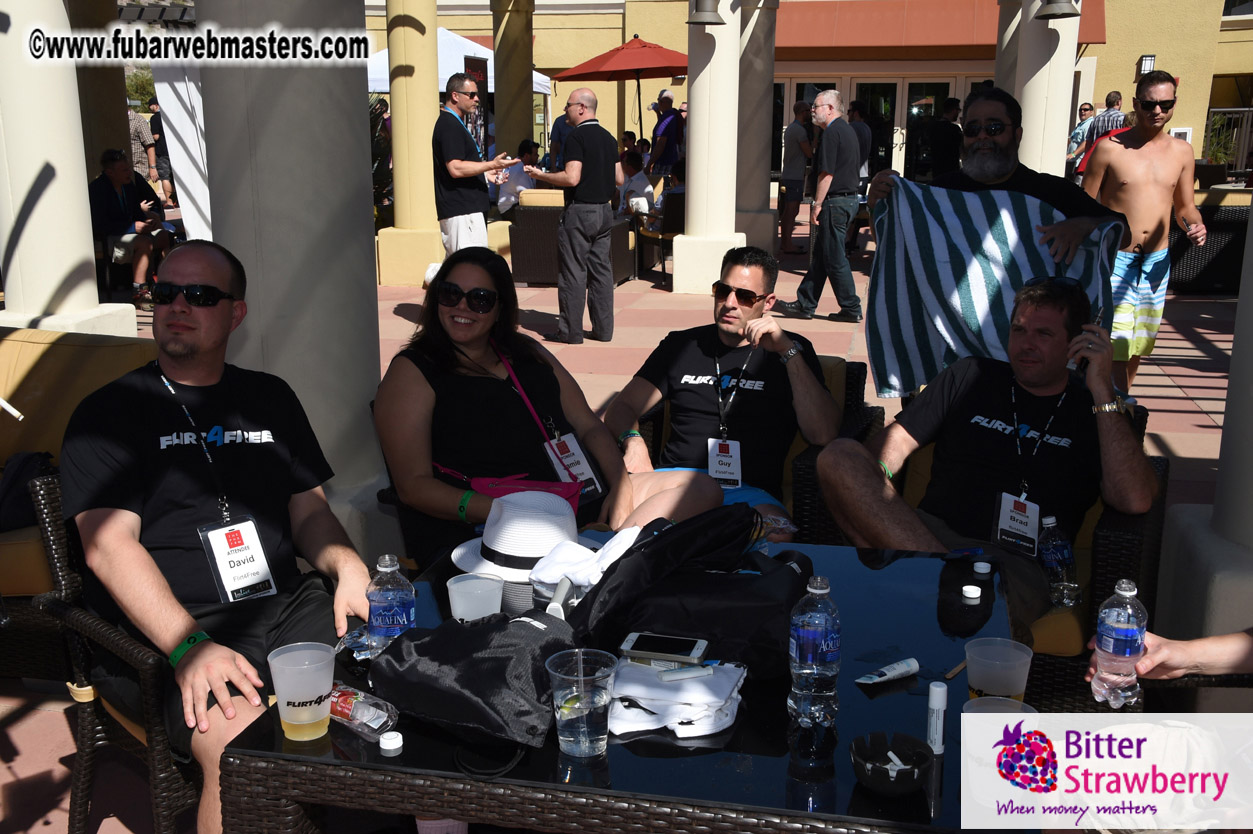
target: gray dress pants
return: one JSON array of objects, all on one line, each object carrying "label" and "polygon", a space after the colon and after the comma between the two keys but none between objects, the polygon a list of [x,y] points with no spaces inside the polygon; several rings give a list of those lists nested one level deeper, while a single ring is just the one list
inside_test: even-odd
[{"label": "gray dress pants", "polygon": [[571,203],[561,215],[558,239],[560,266],[558,282],[559,320],[558,335],[565,343],[576,344],[583,342],[583,311],[585,303],[590,312],[592,338],[602,341],[611,341],[613,333],[613,285],[610,256],[610,240],[614,214],[609,204],[589,204]]}]

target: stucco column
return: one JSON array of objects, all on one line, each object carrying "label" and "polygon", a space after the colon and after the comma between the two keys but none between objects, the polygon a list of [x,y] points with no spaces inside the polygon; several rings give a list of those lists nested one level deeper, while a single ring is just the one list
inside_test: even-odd
[{"label": "stucco column", "polygon": [[[1253,515],[1248,510],[1253,493],[1253,444],[1249,444],[1247,424],[1253,417],[1253,353],[1245,340],[1253,337],[1253,304],[1237,308],[1214,505],[1176,505],[1167,512],[1158,585],[1157,626],[1150,620],[1150,629],[1171,638],[1190,638],[1242,630],[1249,627],[1249,599],[1253,597]],[[1247,693],[1239,702],[1236,690],[1206,691],[1196,705],[1206,711],[1246,711]],[[1248,225],[1242,276],[1253,276],[1253,221]]]},{"label": "stucco column", "polygon": [[1042,172],[1062,176],[1065,168],[1065,153],[1072,97],[1079,17],[1041,22],[1034,17],[1045,0],[1023,0],[1019,26],[1016,95],[1023,108],[1023,136],[1019,151],[1020,160],[1029,167]]},{"label": "stucco column", "polygon": [[[7,32],[0,35],[0,274],[5,294],[5,309],[0,311],[0,326],[129,335],[135,335],[135,310],[127,304],[98,305],[82,128],[76,74],[73,64],[36,62],[28,56],[28,32],[37,25],[49,33],[69,31],[69,21],[61,0],[29,0],[21,4],[6,4]],[[37,115],[31,110],[31,102],[38,102]],[[115,103],[120,113],[124,99]]]},{"label": "stucco column", "polygon": [[390,102],[395,210],[395,226],[381,230],[377,236],[379,282],[388,285],[421,285],[429,263],[442,262],[444,255],[434,201],[434,177],[431,159],[431,141],[439,106],[438,94],[437,17],[435,0],[387,0],[388,42],[390,69]]},{"label": "stucco column", "polygon": [[[124,71],[121,66],[76,66],[76,71],[85,155],[85,170],[89,180],[100,173],[99,158],[105,149],[125,149],[129,155],[129,125],[123,110],[127,96]],[[97,0],[69,0],[65,3],[71,26],[76,29],[103,29],[117,21],[118,13],[115,5]]]},{"label": "stucco column", "polygon": [[994,78],[996,86],[1016,95],[1019,23],[1022,16],[1022,0],[998,0],[998,31]]},{"label": "stucco column", "polygon": [[674,239],[674,292],[707,294],[712,283],[718,279],[722,256],[728,248],[745,245],[745,235],[735,231],[736,185],[727,173],[737,171],[737,138],[727,136],[727,126],[739,125],[739,104],[740,8],[738,0],[719,0],[717,12],[727,25],[688,26],[689,88],[689,114],[687,130],[687,159],[686,233]]},{"label": "stucco column", "polygon": [[751,0],[741,7],[741,44],[739,74],[739,109],[737,139],[736,211],[735,230],[744,234],[748,244],[773,252],[778,215],[770,209],[770,144],[772,132],[775,29],[779,0]]},{"label": "stucco column", "polygon": [[533,62],[533,28],[534,0],[491,0],[494,38],[494,88],[496,153],[506,152],[513,156],[521,140],[533,136],[532,70]]},{"label": "stucco column", "polygon": [[[335,475],[327,488],[333,506],[363,554],[372,557],[399,531],[382,522],[374,492],[386,481],[369,409],[378,381],[378,315],[371,214],[370,149],[364,66],[271,65],[246,67],[208,66],[201,68],[214,239],[236,253],[249,272],[247,319],[230,339],[229,361],[243,367],[270,372],[286,380],[298,394]],[[197,16],[230,29],[257,29],[273,21],[289,29],[363,29],[362,8],[336,0],[200,0]]]}]

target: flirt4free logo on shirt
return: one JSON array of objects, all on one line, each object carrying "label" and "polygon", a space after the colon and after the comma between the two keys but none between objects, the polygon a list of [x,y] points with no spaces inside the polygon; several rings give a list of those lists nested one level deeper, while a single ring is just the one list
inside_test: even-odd
[{"label": "flirt4free logo on shirt", "polygon": [[159,436],[159,449],[164,450],[174,446],[193,445],[198,446],[201,438],[210,448],[239,444],[259,444],[275,442],[271,430],[266,429],[256,430],[226,429],[219,424],[206,431],[198,433],[190,430],[173,432]]},{"label": "flirt4free logo on shirt", "polygon": [[961,714],[961,822],[963,829],[1121,828],[1253,827],[1253,714],[1117,714],[1111,711],[1088,714]]}]

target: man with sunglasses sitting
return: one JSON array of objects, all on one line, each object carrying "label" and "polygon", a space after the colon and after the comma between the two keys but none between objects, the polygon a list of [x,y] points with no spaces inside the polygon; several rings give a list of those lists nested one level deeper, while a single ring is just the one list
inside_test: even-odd
[{"label": "man with sunglasses sitting", "polygon": [[[664,399],[669,407],[670,435],[659,461],[665,469],[705,470],[724,487],[724,503],[747,502],[768,518],[788,519],[780,497],[784,462],[798,429],[809,443],[823,445],[837,436],[841,417],[839,408],[825,387],[821,367],[808,340],[781,329],[776,318],[763,315],[775,305],[774,289],[778,271],[777,260],[757,247],[731,248],[723,258],[720,281],[713,283],[713,324],[669,333],[606,411],[603,421],[622,446],[629,473],[653,472],[647,448],[638,431],[638,419]],[[789,524],[773,524],[772,540],[786,540]]]},{"label": "man with sunglasses sitting", "polygon": [[1174,78],[1167,72],[1157,70],[1144,74],[1137,84],[1134,102],[1136,118],[1134,127],[1099,142],[1092,153],[1083,182],[1084,191],[1112,209],[1126,213],[1134,236],[1118,252],[1111,281],[1115,305],[1112,332],[1114,340],[1114,383],[1121,391],[1129,391],[1142,356],[1151,355],[1164,308],[1170,268],[1168,249],[1172,207],[1177,222],[1195,246],[1205,245],[1206,231],[1194,197],[1194,155],[1190,143],[1169,135],[1165,130],[1177,102]]},{"label": "man with sunglasses sitting", "polygon": [[[1072,261],[1080,244],[1095,229],[1097,220],[1114,217],[1125,220],[1122,215],[1088,196],[1075,184],[1063,178],[1037,172],[1020,163],[1018,153],[1022,135],[1022,108],[1012,95],[999,88],[979,87],[968,96],[963,105],[963,160],[961,169],[936,176],[929,185],[968,192],[1003,190],[1023,193],[1047,203],[1065,216],[1066,220],[1036,229],[1041,233],[1040,243],[1050,243],[1050,251],[1056,261]],[[898,172],[882,171],[872,179],[867,200],[871,208],[888,194]],[[1129,233],[1124,236],[1123,244],[1130,240]]]},{"label": "man with sunglasses sitting", "polygon": [[[348,615],[368,618],[368,571],[330,509],[321,486],[332,474],[295,393],[279,378],[225,364],[228,338],[246,316],[244,269],[236,257],[216,243],[196,240],[173,250],[162,265],[153,292],[157,359],[85,397],[68,424],[61,455],[64,511],[77,525],[88,567],[84,592],[87,603],[102,616],[168,658],[165,722],[176,756],[199,761],[204,777],[196,830],[221,831],[217,765],[225,744],[267,709],[258,691],[268,682],[267,653],[287,643],[315,640],[331,645],[346,632]],[[96,657],[93,681],[111,701],[137,716],[141,710],[139,689],[119,661],[103,653]],[[306,558],[320,573],[301,576],[296,556]],[[333,596],[324,579],[337,582]]]},{"label": "man with sunglasses sitting", "polygon": [[467,125],[479,104],[479,94],[475,80],[466,73],[455,73],[449,77],[446,87],[447,100],[441,109],[435,125],[432,142],[435,184],[435,201],[443,245],[448,256],[462,248],[477,246],[488,247],[486,216],[491,204],[487,180],[499,185],[508,180],[504,170],[514,163],[505,152],[490,160],[485,160],[483,151]]},{"label": "man with sunglasses sitting", "polygon": [[[1048,611],[1049,585],[1033,557],[1042,519],[1051,514],[1071,541],[1096,497],[1126,513],[1146,513],[1154,498],[1156,478],[1110,381],[1111,346],[1107,332],[1091,321],[1090,301],[1075,279],[1034,279],[1018,293],[1011,315],[1007,362],[981,357],[964,357],[939,374],[894,421],[863,445],[847,438],[834,441],[819,455],[818,472],[826,504],[852,545],[937,552],[978,546],[1008,580],[1012,614],[1018,626],[1026,626]],[[911,509],[891,483],[913,452],[934,442],[930,481],[917,510]],[[1082,380],[1067,368],[1070,360],[1087,360]]]}]

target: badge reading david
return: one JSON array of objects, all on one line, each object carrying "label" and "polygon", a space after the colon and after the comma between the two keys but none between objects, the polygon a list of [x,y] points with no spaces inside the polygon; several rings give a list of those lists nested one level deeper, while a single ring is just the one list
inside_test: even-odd
[{"label": "badge reading david", "polygon": [[242,516],[230,523],[206,525],[199,528],[199,533],[217,585],[220,600],[227,603],[277,594],[276,588],[254,519],[247,516]]}]

